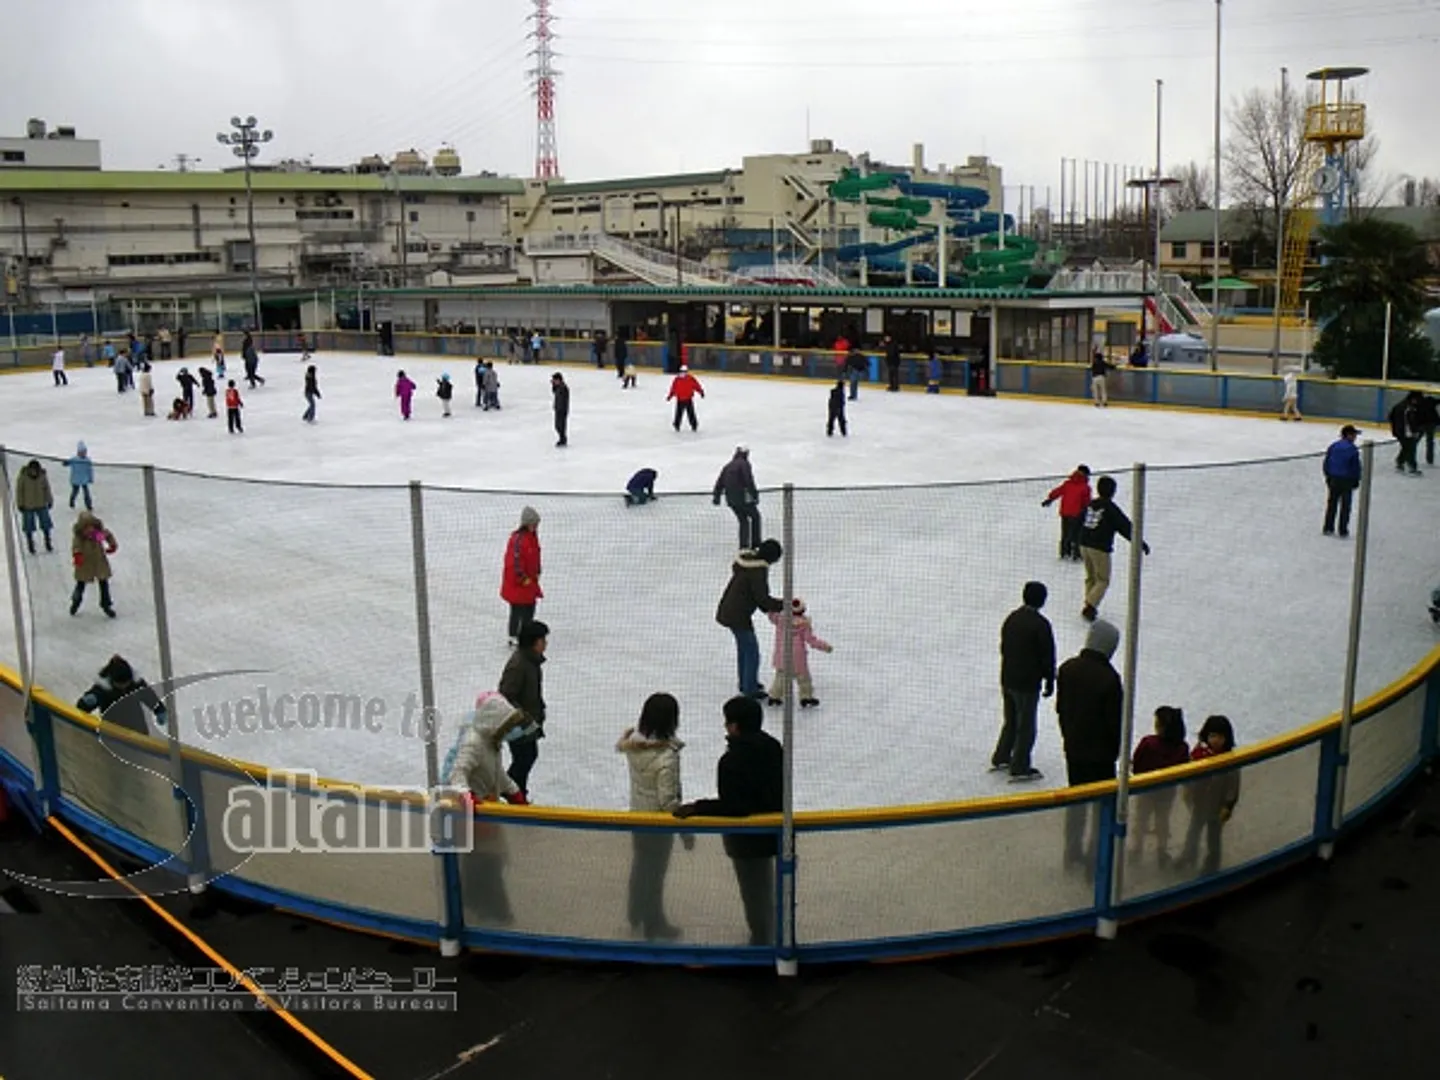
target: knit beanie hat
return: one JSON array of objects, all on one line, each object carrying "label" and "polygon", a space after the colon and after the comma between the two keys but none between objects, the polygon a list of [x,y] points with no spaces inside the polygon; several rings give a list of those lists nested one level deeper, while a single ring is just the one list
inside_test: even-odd
[{"label": "knit beanie hat", "polygon": [[766,539],[756,549],[757,555],[766,562],[772,564],[779,561],[783,555],[782,545],[774,539]]},{"label": "knit beanie hat", "polygon": [[1117,649],[1120,638],[1120,632],[1115,626],[1104,620],[1097,620],[1091,627],[1087,636],[1085,648],[1103,655],[1108,659],[1112,657]]},{"label": "knit beanie hat", "polygon": [[89,452],[86,444],[83,440],[77,443],[77,456],[84,456]]},{"label": "knit beanie hat", "polygon": [[527,506],[522,509],[520,520],[521,527],[535,528],[540,522],[540,517],[537,511],[531,506]]},{"label": "knit beanie hat", "polygon": [[793,615],[798,616],[804,615],[806,611],[806,605],[802,598],[794,597],[791,603],[791,610]]}]

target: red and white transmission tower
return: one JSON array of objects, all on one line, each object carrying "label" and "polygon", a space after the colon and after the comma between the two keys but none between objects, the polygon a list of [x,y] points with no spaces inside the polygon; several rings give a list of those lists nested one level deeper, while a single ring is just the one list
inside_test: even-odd
[{"label": "red and white transmission tower", "polygon": [[551,0],[533,0],[535,11],[527,18],[535,23],[534,28],[528,36],[535,40],[535,46],[528,55],[535,57],[536,65],[528,74],[533,78],[537,110],[535,179],[556,178],[560,176],[555,126],[555,79],[559,73],[554,66]]}]

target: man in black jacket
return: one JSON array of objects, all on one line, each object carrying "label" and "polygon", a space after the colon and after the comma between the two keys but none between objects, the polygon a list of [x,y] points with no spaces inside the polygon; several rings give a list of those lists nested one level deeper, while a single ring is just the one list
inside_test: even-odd
[{"label": "man in black jacket", "polygon": [[1031,766],[1031,759],[1036,733],[1037,712],[1043,684],[1043,696],[1049,698],[1055,690],[1055,644],[1051,624],[1040,612],[1049,594],[1043,583],[1032,581],[1025,584],[1022,595],[1023,604],[1007,617],[1001,628],[1001,681],[1003,704],[1003,726],[991,760],[991,771],[1009,770],[1011,783],[1041,779],[1041,771]]},{"label": "man in black jacket", "polygon": [[76,707],[85,712],[96,712],[106,721],[142,735],[151,734],[143,710],[148,709],[153,713],[157,724],[163,727],[168,721],[167,707],[143,678],[137,678],[130,664],[118,654],[112,656],[98,674],[96,681],[76,703]]},{"label": "man in black jacket", "polygon": [[[1086,509],[1080,541],[1080,550],[1085,572],[1085,600],[1081,616],[1091,623],[1097,618],[1099,604],[1107,593],[1111,578],[1111,566],[1114,538],[1117,533],[1130,542],[1132,535],[1132,522],[1113,501],[1116,490],[1116,482],[1112,477],[1102,476],[1097,483],[1097,496]],[[1142,550],[1147,555],[1151,552],[1148,544],[1142,542]]]},{"label": "man in black jacket", "polygon": [[1434,466],[1434,448],[1436,431],[1440,424],[1440,399],[1432,395],[1422,395],[1419,404],[1419,431],[1424,440],[1427,466]]},{"label": "man in black jacket", "polygon": [[888,379],[887,391],[897,393],[900,389],[901,349],[899,342],[890,335],[886,335],[884,342]]},{"label": "man in black jacket", "polygon": [[768,587],[768,568],[783,556],[783,548],[776,540],[766,539],[754,550],[741,550],[732,565],[732,574],[717,607],[716,621],[731,631],[735,638],[737,653],[738,687],[741,695],[764,699],[768,694],[759,680],[759,646],[752,620],[755,611],[775,612],[783,609],[784,601],[771,596]]},{"label": "man in black jacket", "polygon": [[538,758],[538,740],[543,738],[546,709],[543,693],[543,666],[548,640],[548,626],[543,622],[529,621],[519,631],[516,648],[505,665],[497,689],[512,706],[525,714],[525,727],[536,726],[534,734],[511,741],[511,764],[506,772],[528,800],[528,778]]},{"label": "man in black jacket", "polygon": [[762,528],[761,517],[758,508],[758,493],[749,459],[749,449],[744,446],[738,446],[731,460],[722,470],[717,478],[712,495],[713,504],[718,506],[723,495],[739,524],[739,548],[744,549],[752,548],[760,543]]},{"label": "man in black jacket", "polygon": [[[1110,662],[1119,642],[1119,630],[1102,619],[1092,625],[1081,653],[1062,664],[1058,671],[1056,705],[1064,747],[1068,785],[1076,786],[1115,779],[1121,739],[1123,692],[1121,679]],[[1080,803],[1067,807],[1065,859],[1066,866],[1093,865],[1093,846],[1086,838],[1090,804]]]},{"label": "man in black jacket", "polygon": [[567,432],[568,417],[570,406],[570,390],[560,372],[555,372],[552,376],[551,384],[552,388],[555,429],[558,436],[557,447],[564,447],[568,445]]},{"label": "man in black jacket", "polygon": [[1421,475],[1416,458],[1416,453],[1422,432],[1424,395],[1419,391],[1411,391],[1390,410],[1389,419],[1392,433],[1399,443],[1399,449],[1396,460],[1396,470],[1417,476]]},{"label": "man in black jacket", "polygon": [[[698,815],[718,817],[744,817],[782,812],[784,752],[780,742],[762,731],[763,711],[757,700],[741,696],[729,699],[724,706],[727,749],[717,766],[717,798],[701,800],[680,806],[673,814],[682,819]],[[753,947],[766,947],[775,945],[774,917],[777,905],[774,872],[778,843],[774,832],[724,834],[723,847],[733,863]]]}]

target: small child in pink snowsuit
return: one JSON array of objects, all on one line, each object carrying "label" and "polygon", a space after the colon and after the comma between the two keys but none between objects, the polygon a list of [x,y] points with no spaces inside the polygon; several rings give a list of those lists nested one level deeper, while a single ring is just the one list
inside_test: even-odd
[{"label": "small child in pink snowsuit", "polygon": [[788,676],[793,673],[799,686],[801,707],[806,708],[819,705],[819,699],[815,697],[808,662],[809,648],[815,648],[827,653],[833,652],[832,646],[815,635],[803,601],[799,597],[792,599],[791,618],[791,663],[787,672],[784,654],[784,615],[778,612],[769,613],[768,617],[776,629],[773,663],[777,672],[769,692],[768,705],[783,705],[783,696],[787,692]]},{"label": "small child in pink snowsuit", "polygon": [[394,394],[399,400],[402,419],[407,420],[411,419],[412,399],[416,389],[416,384],[401,370],[397,375]]}]

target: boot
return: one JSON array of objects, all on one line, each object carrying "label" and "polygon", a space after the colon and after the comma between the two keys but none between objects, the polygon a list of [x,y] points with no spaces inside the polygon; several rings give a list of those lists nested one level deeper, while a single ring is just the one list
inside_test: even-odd
[{"label": "boot", "polygon": [[1098,616],[1098,610],[1087,602],[1082,609],[1082,618],[1089,622],[1094,622]]},{"label": "boot", "polygon": [[779,706],[783,704],[783,699],[771,696],[767,696],[767,705],[774,707]]},{"label": "boot", "polygon": [[51,533],[47,531],[44,535],[45,550],[53,553],[54,550]]},{"label": "boot", "polygon": [[800,704],[802,708],[809,708],[818,706],[820,703],[818,698],[812,698],[814,697],[801,699]]},{"label": "boot", "polygon": [[114,619],[116,615],[107,581],[102,581],[99,583],[100,595],[100,605],[102,610],[108,617]]},{"label": "boot", "polygon": [[[29,554],[37,554],[34,540],[33,533],[25,533]],[[47,534],[47,548],[49,545],[49,539]]]},{"label": "boot", "polygon": [[72,593],[69,609],[69,614],[73,616],[77,613],[82,603],[84,592],[84,583],[77,583]]}]

